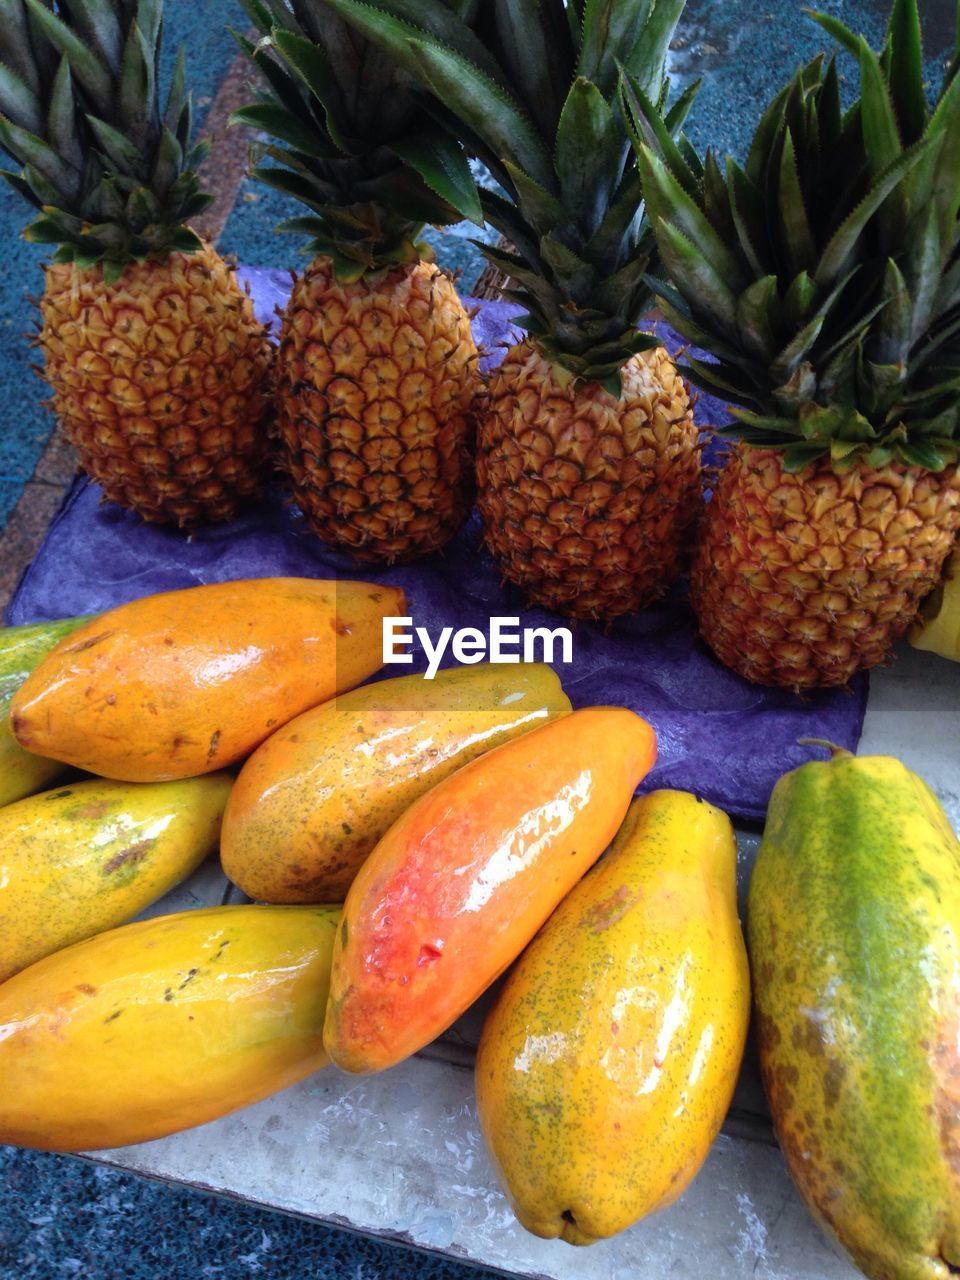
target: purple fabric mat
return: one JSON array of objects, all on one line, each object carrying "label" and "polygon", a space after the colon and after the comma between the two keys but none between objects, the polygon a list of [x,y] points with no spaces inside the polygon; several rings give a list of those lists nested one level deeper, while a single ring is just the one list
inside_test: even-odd
[{"label": "purple fabric mat", "polygon": [[[444,552],[411,566],[382,570],[359,567],[312,536],[279,489],[232,525],[208,528],[190,537],[148,526],[102,497],[98,486],[79,478],[70,490],[34,562],[23,576],[6,615],[10,624],[69,616],[103,609],[151,593],[214,581],[276,575],[359,578],[403,586],[414,621],[435,639],[442,626],[486,628],[492,615],[520,616],[522,626],[559,625],[562,620],[540,609],[526,609],[518,592],[501,587],[498,571],[480,545],[479,523],[475,515]],[[853,750],[859,740],[867,694],[866,676],[855,679],[851,692],[828,691],[801,699],[785,692],[754,687],[719,665],[697,636],[695,621],[679,589],[661,603],[608,629],[581,623],[574,630],[574,662],[556,667],[575,707],[610,703],[631,707],[651,721],[658,734],[659,760],[644,786],[689,789],[739,818],[762,819],[772,786],[783,772],[815,756],[816,750],[795,745],[798,737],[823,737]],[[509,333],[510,306],[481,303],[474,325],[492,360]],[[266,319],[285,296],[289,278],[285,273],[247,271],[259,310]],[[716,423],[723,407],[703,396],[698,405],[698,420]],[[417,650],[415,667],[387,667],[383,675],[402,675],[427,666]],[[677,338],[666,331],[661,335],[675,348]]]}]

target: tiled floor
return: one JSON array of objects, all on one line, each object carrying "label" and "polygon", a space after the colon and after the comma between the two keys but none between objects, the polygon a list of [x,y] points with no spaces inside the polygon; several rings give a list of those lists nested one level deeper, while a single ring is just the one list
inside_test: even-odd
[{"label": "tiled floor", "polygon": [[[158,1186],[72,1160],[0,1147],[0,1280],[120,1280],[272,1277],[276,1280],[449,1280],[481,1273],[255,1209]],[[40,252],[17,238],[24,211],[6,186],[0,192],[0,226],[5,234],[5,270],[0,277],[0,580],[0,606],[35,551],[74,467],[68,446],[51,434],[53,422],[41,405],[44,387],[28,368],[33,355],[26,334],[33,318],[27,295],[41,291]],[[820,47],[819,30],[803,16],[800,0],[689,0],[674,52],[674,68],[681,82],[702,74],[705,82],[689,129],[697,145],[742,152],[759,107],[786,73]],[[198,113],[216,143],[206,179],[219,196],[203,227],[225,251],[254,264],[295,266],[302,261],[291,238],[274,235],[273,226],[288,210],[274,193],[254,189],[244,177],[245,143],[238,133],[224,130],[229,111],[244,98],[247,75],[223,29],[225,23],[245,27],[244,14],[235,0],[167,0],[168,54],[182,38],[186,42]],[[942,61],[952,41],[953,0],[923,0],[931,69]],[[887,0],[824,0],[822,7],[861,28],[876,46]],[[442,262],[462,269],[468,287],[482,266],[479,254],[462,235],[447,235],[437,243]]]}]

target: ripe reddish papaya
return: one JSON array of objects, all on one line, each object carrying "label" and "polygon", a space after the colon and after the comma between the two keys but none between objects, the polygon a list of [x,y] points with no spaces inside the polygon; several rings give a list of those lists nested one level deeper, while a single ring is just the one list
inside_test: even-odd
[{"label": "ripe reddish papaya", "polygon": [[324,1041],[334,1063],[358,1073],[380,1070],[397,1063],[440,1035],[512,962],[566,894],[601,854],[618,830],[635,789],[654,763],[657,744],[652,726],[628,709],[602,707],[579,710],[499,747],[463,767],[416,802],[392,826],[363,865],[348,894],[336,944]]}]

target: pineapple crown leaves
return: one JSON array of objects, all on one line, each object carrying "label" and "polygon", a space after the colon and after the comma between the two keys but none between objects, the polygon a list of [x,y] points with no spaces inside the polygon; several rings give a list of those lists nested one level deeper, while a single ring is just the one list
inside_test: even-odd
[{"label": "pineapple crown leaves", "polygon": [[311,212],[281,224],[279,230],[310,235],[312,252],[329,255],[338,278],[345,281],[430,253],[417,239],[425,224],[443,225],[461,220],[461,209],[478,224],[483,222],[476,190],[463,149],[429,116],[405,72],[385,53],[356,33],[322,0],[241,0],[261,37],[255,42],[233,32],[261,76],[265,91],[259,101],[235,112],[231,122],[255,127],[266,139],[255,146],[253,177],[303,202]]},{"label": "pineapple crown leaves", "polygon": [[[520,321],[548,357],[578,377],[602,382],[613,394],[620,394],[620,368],[636,352],[656,344],[636,327],[653,298],[647,280],[654,244],[643,214],[639,176],[619,100],[619,86],[624,79],[665,113],[667,90],[664,68],[668,47],[683,7],[683,0],[407,0],[325,0],[362,35],[388,52],[430,94],[429,110],[489,171],[501,190],[482,189],[478,195],[485,218],[516,248],[514,252],[479,244],[488,259],[515,282],[508,294],[527,309]],[[691,89],[663,118],[671,137],[678,131],[694,97]]]},{"label": "pineapple crown leaves", "polygon": [[102,264],[107,283],[115,281],[128,263],[164,258],[174,251],[193,252],[201,245],[186,223],[213,199],[201,192],[196,172],[206,148],[190,146],[191,106],[185,87],[185,64],[181,50],[162,112],[159,99],[158,70],[163,25],[161,0],[60,0],[56,8],[43,0],[13,0],[0,31],[0,146],[21,166],[19,171],[0,170],[4,179],[40,212],[24,233],[30,241],[59,245],[55,260],[90,267]]},{"label": "pineapple crown leaves", "polygon": [[859,98],[843,110],[836,58],[819,57],[800,69],[769,104],[757,127],[744,165],[728,157],[723,168],[711,152],[701,164],[688,148],[673,143],[651,101],[622,83],[621,102],[631,124],[648,212],[657,238],[666,279],[655,283],[667,317],[686,338],[715,357],[711,362],[689,357],[686,371],[697,384],[732,403],[737,421],[728,429],[748,443],[786,449],[785,466],[797,470],[827,454],[837,470],[893,460],[938,471],[957,458],[960,426],[960,86],[955,57],[934,104],[927,104],[917,0],[895,0],[880,54],[834,18],[813,16],[860,68]]}]

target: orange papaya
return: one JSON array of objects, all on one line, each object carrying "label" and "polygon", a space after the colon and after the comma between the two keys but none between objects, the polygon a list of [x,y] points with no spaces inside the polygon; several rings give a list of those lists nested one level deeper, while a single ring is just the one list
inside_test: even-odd
[{"label": "orange papaya", "polygon": [[268,578],[212,584],[145,597],[110,610],[61,641],[21,685],[11,704],[12,731],[23,748],[109,778],[145,782],[186,778],[218,769],[245,757],[275,729],[303,711],[359,684],[382,666],[382,618],[405,613],[402,590],[363,582]]}]

